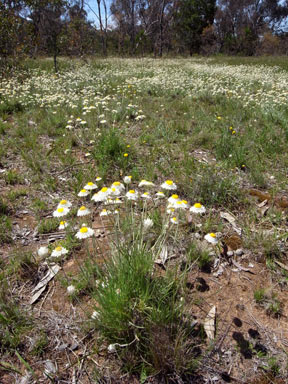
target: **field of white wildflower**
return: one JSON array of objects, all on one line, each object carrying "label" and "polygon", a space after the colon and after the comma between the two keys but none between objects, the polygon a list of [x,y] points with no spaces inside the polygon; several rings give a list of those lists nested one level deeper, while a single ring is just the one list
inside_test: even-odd
[{"label": "field of white wildflower", "polygon": [[287,371],[288,325],[287,288],[288,260],[287,256],[288,72],[274,59],[274,65],[257,64],[251,59],[232,63],[224,57],[216,59],[91,59],[87,61],[60,59],[59,73],[54,74],[51,60],[24,61],[12,75],[0,79],[0,382],[7,383],[204,383],[212,382],[267,383],[285,383]]}]

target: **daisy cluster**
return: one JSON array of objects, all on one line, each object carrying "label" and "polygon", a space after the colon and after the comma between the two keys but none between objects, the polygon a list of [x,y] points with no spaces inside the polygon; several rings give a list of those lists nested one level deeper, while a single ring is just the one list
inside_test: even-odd
[{"label": "daisy cluster", "polygon": [[[72,203],[68,200],[63,199],[58,204],[53,213],[53,218],[59,218],[59,230],[63,231],[67,230],[75,236],[79,240],[84,240],[95,235],[92,225],[93,222],[92,217],[97,214],[102,219],[106,216],[120,215],[125,209],[121,210],[121,204],[124,204],[124,208],[136,208],[138,204],[147,207],[157,207],[161,206],[165,207],[164,214],[164,219],[166,227],[170,225],[173,226],[186,222],[186,217],[184,213],[189,211],[191,215],[205,215],[207,211],[201,203],[197,202],[192,205],[187,201],[176,194],[177,186],[173,180],[164,180],[160,186],[156,186],[153,182],[144,179],[137,183],[133,183],[132,176],[125,176],[122,181],[115,181],[109,186],[103,186],[101,177],[97,177],[94,181],[87,182],[79,192],[78,196],[81,202],[77,210],[76,215],[79,221],[75,225],[71,213]],[[51,258],[59,257],[68,254],[69,250],[57,243],[51,254]],[[153,220],[148,216],[149,209],[146,209],[147,213],[143,220],[142,226],[145,232],[154,226]],[[209,233],[204,236],[205,240],[212,244],[217,244],[218,240],[214,233]],[[40,249],[41,256],[46,255],[44,251]],[[90,226],[83,222],[83,221],[92,223]],[[68,216],[71,220],[71,224],[66,219]],[[131,213],[131,209],[127,210]]]},{"label": "daisy cluster", "polygon": [[[8,79],[0,79],[0,88],[1,104],[6,100],[18,101],[24,106],[38,106],[48,108],[52,108],[65,106],[74,109],[82,109],[84,116],[90,114],[95,107],[98,113],[104,112],[104,116],[99,121],[106,121],[105,112],[109,111],[116,116],[118,112],[125,113],[128,119],[132,114],[136,121],[144,119],[145,115],[134,102],[123,106],[123,96],[137,100],[137,95],[152,91],[157,94],[171,92],[193,97],[208,93],[213,96],[221,95],[237,100],[245,106],[259,106],[265,109],[275,106],[286,106],[288,95],[288,74],[277,67],[240,65],[235,66],[211,63],[206,59],[185,59],[177,60],[169,59],[157,62],[150,59],[112,59],[103,60],[102,68],[94,68],[88,65],[78,66],[57,75],[37,70],[32,70],[20,73],[21,81],[15,76]],[[115,83],[120,85],[110,86]]]}]

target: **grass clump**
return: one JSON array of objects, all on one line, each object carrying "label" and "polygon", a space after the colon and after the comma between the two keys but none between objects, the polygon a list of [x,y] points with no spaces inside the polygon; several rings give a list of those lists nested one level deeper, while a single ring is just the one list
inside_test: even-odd
[{"label": "grass clump", "polygon": [[3,353],[8,352],[20,347],[23,342],[23,335],[32,327],[31,320],[28,316],[22,309],[19,305],[9,294],[7,289],[5,289],[3,282],[0,292],[0,352]]},{"label": "grass clump", "polygon": [[38,226],[38,230],[39,234],[43,234],[52,232],[56,231],[59,225],[59,220],[55,218],[52,219],[45,219],[40,222]]},{"label": "grass clump", "polygon": [[7,185],[14,185],[19,183],[19,184],[23,182],[23,180],[22,178],[17,171],[11,170],[8,171],[8,172],[4,174],[4,178]]},{"label": "grass clump", "polygon": [[97,311],[99,315],[97,319],[97,326],[104,338],[116,348],[126,369],[131,372],[143,373],[143,367],[151,372],[159,371],[163,373],[176,372],[182,373],[191,368],[191,362],[196,362],[191,350],[191,345],[193,341],[189,339],[187,331],[181,324],[182,310],[179,287],[176,277],[166,275],[157,277],[153,276],[153,267],[154,263],[152,252],[137,241],[131,244],[118,247],[113,257],[113,261],[109,262],[107,266],[108,275],[98,287],[95,298],[98,304]]},{"label": "grass clump", "polygon": [[122,138],[116,130],[111,129],[102,134],[97,144],[92,153],[92,154],[98,165],[100,174],[104,174],[111,173],[112,169],[117,169],[128,170],[131,159],[131,151],[128,152],[127,146]]}]

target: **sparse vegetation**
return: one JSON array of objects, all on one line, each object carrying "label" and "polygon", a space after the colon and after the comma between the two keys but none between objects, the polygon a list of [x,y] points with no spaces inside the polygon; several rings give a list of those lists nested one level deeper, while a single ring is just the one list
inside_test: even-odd
[{"label": "sparse vegetation", "polygon": [[[33,371],[35,380],[43,380],[43,373],[56,365],[50,380],[72,382],[74,378],[86,384],[85,380],[160,383],[164,380],[177,383],[203,382],[211,379],[249,381],[254,373],[281,380],[286,375],[285,350],[286,335],[278,330],[286,319],[287,263],[287,123],[286,98],[288,78],[282,59],[269,62],[269,66],[255,65],[253,59],[238,67],[232,58],[195,58],[189,59],[93,59],[69,61],[62,57],[58,75],[54,74],[50,60],[29,61],[10,78],[1,78],[0,123],[0,194],[0,347],[5,374],[20,382],[20,372]],[[239,358],[245,369],[239,372]],[[277,361],[272,360],[277,350]]]}]

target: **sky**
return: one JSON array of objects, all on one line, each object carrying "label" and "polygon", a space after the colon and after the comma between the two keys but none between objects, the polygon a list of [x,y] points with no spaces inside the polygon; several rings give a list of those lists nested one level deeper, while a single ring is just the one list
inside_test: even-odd
[{"label": "sky", "polygon": [[[86,5],[85,9],[87,13],[88,17],[89,20],[95,22],[96,26],[98,24],[98,20],[97,18],[90,9],[91,8],[93,9],[96,14],[98,14],[97,1],[95,0],[85,0],[85,3],[88,3],[90,7],[90,8]],[[110,8],[111,0],[106,0],[107,8],[108,15],[110,15]],[[111,23],[111,18],[110,21]],[[109,24],[109,19],[108,22]],[[103,13],[104,15],[104,12]]]}]

